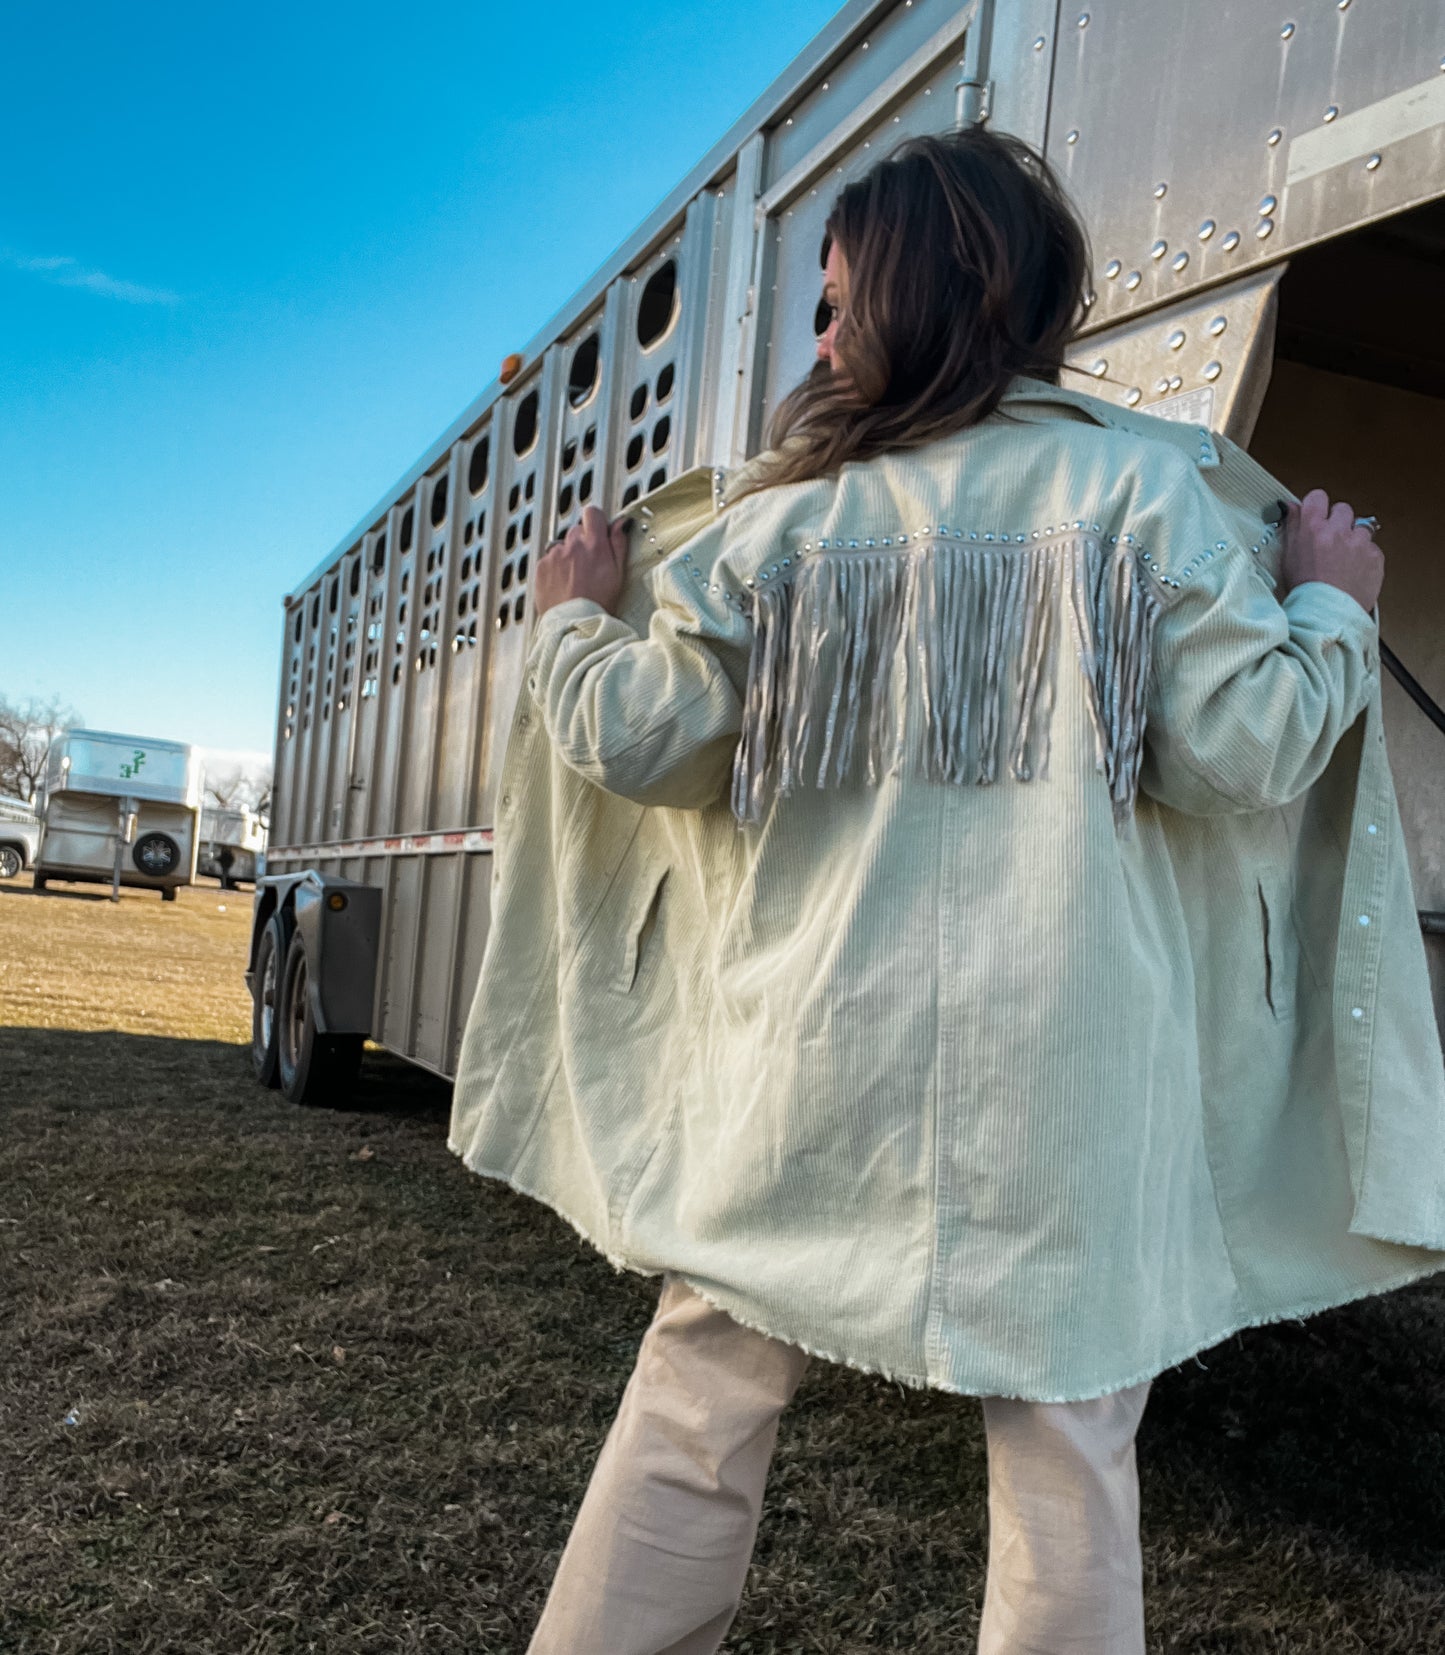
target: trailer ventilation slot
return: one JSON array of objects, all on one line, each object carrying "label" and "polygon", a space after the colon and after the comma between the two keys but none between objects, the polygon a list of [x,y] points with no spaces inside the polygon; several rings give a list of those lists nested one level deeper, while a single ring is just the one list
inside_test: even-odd
[{"label": "trailer ventilation slot", "polygon": [[539,405],[538,391],[532,390],[518,405],[513,428],[513,451],[518,458],[530,452],[537,440]]},{"label": "trailer ventilation slot", "polygon": [[677,275],[676,261],[670,258],[648,277],[639,302],[637,317],[637,337],[639,345],[645,350],[652,348],[667,334],[674,322],[678,308]]},{"label": "trailer ventilation slot", "polygon": [[489,473],[490,443],[489,434],[483,434],[474,445],[470,457],[468,475],[468,486],[470,493],[474,496],[480,493],[487,485]]},{"label": "trailer ventilation slot", "polygon": [[600,336],[594,332],[579,345],[573,356],[568,386],[568,400],[571,407],[578,408],[588,401],[596,389],[600,375]]},{"label": "trailer ventilation slot", "polygon": [[430,516],[433,527],[440,526],[446,518],[448,502],[448,477],[442,476],[434,486],[431,496]]}]

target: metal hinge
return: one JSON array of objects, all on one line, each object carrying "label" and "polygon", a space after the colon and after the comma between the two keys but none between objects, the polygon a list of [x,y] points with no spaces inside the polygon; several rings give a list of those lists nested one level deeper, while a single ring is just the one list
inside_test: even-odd
[{"label": "metal hinge", "polygon": [[991,80],[965,80],[956,85],[956,126],[961,129],[981,127],[986,123],[992,111],[995,83]]}]

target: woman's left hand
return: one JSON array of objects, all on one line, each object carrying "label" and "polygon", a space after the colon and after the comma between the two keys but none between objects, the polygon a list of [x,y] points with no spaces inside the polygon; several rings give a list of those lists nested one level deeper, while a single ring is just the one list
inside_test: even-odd
[{"label": "woman's left hand", "polygon": [[589,505],[562,539],[551,544],[536,565],[533,598],[535,612],[540,615],[561,602],[574,598],[588,598],[611,612],[621,592],[626,568],[628,523],[620,518],[609,524],[601,510]]}]

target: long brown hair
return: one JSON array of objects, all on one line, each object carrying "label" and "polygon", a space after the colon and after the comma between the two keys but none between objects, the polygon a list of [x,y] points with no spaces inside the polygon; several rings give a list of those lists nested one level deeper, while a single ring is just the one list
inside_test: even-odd
[{"label": "long brown hair", "polygon": [[843,377],[823,362],[779,404],[770,430],[769,454],[748,478],[744,491],[835,474],[844,463],[919,445],[979,422],[995,411],[1013,377],[1024,374],[1057,384],[1064,352],[1082,313],[1090,257],[1085,231],[1046,162],[1017,137],[976,129],[908,140],[869,173],[842,190],[827,221],[824,253],[836,241],[847,267],[848,296],[835,338]]}]

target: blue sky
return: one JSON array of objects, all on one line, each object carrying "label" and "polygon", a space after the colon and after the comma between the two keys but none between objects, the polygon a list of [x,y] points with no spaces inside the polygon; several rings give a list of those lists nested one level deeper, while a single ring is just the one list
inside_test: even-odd
[{"label": "blue sky", "polygon": [[604,6],[254,4],[247,7],[79,4],[5,7],[0,20],[0,695],[61,695],[91,724],[229,749],[270,750],[282,599],[586,278],[835,12],[835,0],[616,0]]}]

